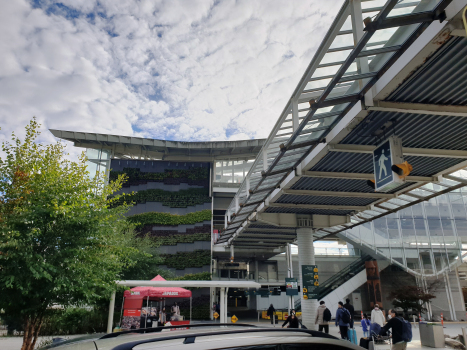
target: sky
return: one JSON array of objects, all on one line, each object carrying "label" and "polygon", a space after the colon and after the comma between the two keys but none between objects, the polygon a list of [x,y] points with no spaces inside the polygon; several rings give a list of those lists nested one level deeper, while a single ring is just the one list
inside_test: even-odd
[{"label": "sky", "polygon": [[344,0],[239,0],[235,1],[185,0],[66,0],[62,1],[40,0],[0,0],[0,142],[10,138],[12,131],[21,136],[28,121],[35,116],[42,125],[41,142],[54,142],[55,138],[46,130],[52,129],[125,135],[170,140],[199,141],[238,140],[267,137],[299,81]]}]

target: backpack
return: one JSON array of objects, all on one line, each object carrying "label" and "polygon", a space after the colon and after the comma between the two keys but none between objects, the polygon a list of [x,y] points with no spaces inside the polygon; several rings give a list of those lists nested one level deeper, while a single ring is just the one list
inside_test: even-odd
[{"label": "backpack", "polygon": [[399,318],[399,319],[402,323],[402,338],[404,342],[411,342],[412,338],[412,328],[411,323],[406,320],[402,318]]},{"label": "backpack", "polygon": [[331,321],[332,316],[330,310],[327,308],[326,308],[323,313],[323,321],[329,322],[330,321]]},{"label": "backpack", "polygon": [[350,314],[348,310],[344,308],[342,308],[343,312],[342,311],[341,319],[343,322],[344,323],[350,323],[351,321],[351,319]]}]

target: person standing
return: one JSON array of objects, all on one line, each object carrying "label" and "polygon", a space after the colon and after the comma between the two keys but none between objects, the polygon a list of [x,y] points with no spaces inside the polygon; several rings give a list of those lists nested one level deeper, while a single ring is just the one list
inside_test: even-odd
[{"label": "person standing", "polygon": [[369,336],[369,332],[371,323],[369,319],[368,320],[368,316],[365,312],[365,314],[363,314],[363,319],[362,317],[361,323],[363,331],[363,336],[368,338]]},{"label": "person standing", "polygon": [[371,313],[371,323],[376,324],[374,323],[379,324],[379,326],[383,327],[385,323],[385,318],[383,312],[379,309],[379,305],[377,304],[375,304],[375,306]]},{"label": "person standing", "polygon": [[159,316],[159,324],[160,322],[162,326],[163,325],[166,323],[166,313],[165,306],[164,309],[163,307],[161,311],[160,309]]},{"label": "person standing", "polygon": [[[407,322],[394,310],[389,310],[388,314],[392,315],[390,319],[385,326],[381,328],[380,335],[385,335],[389,329],[392,329],[392,345],[391,350],[407,350],[407,341],[411,341],[411,339],[405,339],[403,338],[404,328],[404,324]],[[411,338],[411,332],[409,337]],[[410,324],[408,322],[409,326],[410,328]]]},{"label": "person standing", "polygon": [[174,317],[178,319],[178,316],[180,316],[180,309],[178,305],[177,306],[177,302],[175,302],[171,309],[172,314]]},{"label": "person standing", "polygon": [[352,304],[350,304],[350,300],[348,297],[345,301],[344,307],[349,311],[350,315],[350,328],[353,328],[353,323],[355,315],[355,310]]},{"label": "person standing", "polygon": [[270,306],[267,311],[267,315],[269,316],[271,320],[271,324],[275,324],[274,315],[275,311],[275,307],[274,309],[273,304],[270,304]]},{"label": "person standing", "polygon": [[283,329],[287,323],[289,324],[288,328],[299,328],[299,321],[295,314],[291,314],[285,321],[282,326]]},{"label": "person standing", "polygon": [[317,316],[316,314],[315,324],[319,324],[319,331],[321,332],[324,331],[327,335],[329,332],[329,322],[331,318],[331,314],[329,309],[325,306],[325,302],[320,300],[320,304],[317,310]]},{"label": "person standing", "polygon": [[350,315],[350,328],[353,328],[355,310],[352,304],[350,304],[350,300],[348,297],[345,301],[344,307],[349,311]]},{"label": "person standing", "polygon": [[335,325],[339,327],[342,340],[343,339],[348,339],[348,331],[350,324],[350,314],[348,310],[344,308],[343,302],[339,301],[338,306],[338,308],[336,312]]}]

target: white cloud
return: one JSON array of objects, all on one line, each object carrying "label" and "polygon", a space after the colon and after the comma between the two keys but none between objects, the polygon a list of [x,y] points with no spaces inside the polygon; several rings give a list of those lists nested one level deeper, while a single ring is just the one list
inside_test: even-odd
[{"label": "white cloud", "polygon": [[[63,0],[58,4],[51,0],[2,0],[0,16],[0,120],[1,125],[0,138],[4,138],[14,130],[21,130],[31,117],[35,115],[45,128],[130,135],[167,139],[190,140],[232,140],[267,137],[328,28],[343,0],[315,1],[292,0],[288,1],[245,0],[227,1],[187,0],[183,1],[73,0]],[[46,131],[42,134],[43,141],[52,141],[53,137]]]}]

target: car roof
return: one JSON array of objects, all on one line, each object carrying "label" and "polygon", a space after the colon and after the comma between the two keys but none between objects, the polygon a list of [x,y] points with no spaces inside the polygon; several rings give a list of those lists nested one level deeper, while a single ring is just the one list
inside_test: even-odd
[{"label": "car roof", "polygon": [[338,339],[333,336],[320,332],[302,329],[261,328],[253,326],[245,325],[241,327],[221,327],[210,324],[202,327],[172,332],[168,328],[163,332],[148,334],[142,334],[130,336],[125,334],[116,338],[100,339],[95,342],[97,350],[108,350],[151,349],[168,348],[177,349],[181,348],[186,349],[216,349],[221,348],[267,344],[298,343],[315,343],[331,345],[332,344],[351,349],[360,349],[358,347]]}]

